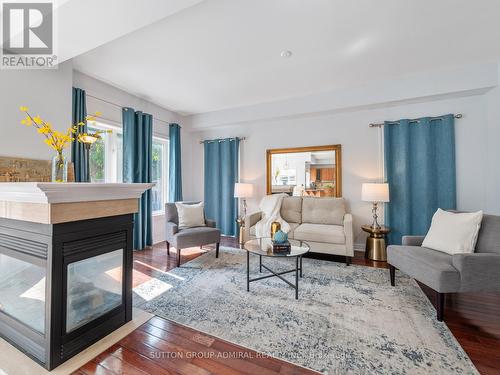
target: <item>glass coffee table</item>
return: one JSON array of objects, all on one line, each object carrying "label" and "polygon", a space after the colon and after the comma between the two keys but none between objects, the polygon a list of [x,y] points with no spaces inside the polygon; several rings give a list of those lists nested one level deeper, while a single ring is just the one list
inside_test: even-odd
[{"label": "glass coffee table", "polygon": [[[250,291],[250,283],[256,281],[273,277],[277,277],[293,288],[295,289],[295,298],[298,299],[298,290],[299,276],[302,277],[302,256],[307,253],[310,249],[309,245],[303,241],[290,239],[291,251],[286,253],[274,253],[271,238],[257,238],[246,242],[243,247],[247,254],[247,291]],[[262,257],[283,258],[295,258],[295,268],[290,270],[279,272],[274,271],[262,263]],[[263,268],[270,272],[271,274],[250,279],[250,255],[251,253],[259,256],[259,271],[261,274]],[[282,275],[295,272],[295,285],[283,277]]]}]

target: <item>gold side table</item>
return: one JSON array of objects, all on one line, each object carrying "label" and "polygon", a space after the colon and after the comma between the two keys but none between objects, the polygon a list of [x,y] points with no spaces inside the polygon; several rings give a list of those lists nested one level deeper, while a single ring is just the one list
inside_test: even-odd
[{"label": "gold side table", "polygon": [[365,257],[371,260],[380,261],[387,261],[386,240],[386,236],[390,231],[389,227],[382,226],[379,228],[375,228],[370,225],[362,225],[362,230],[370,234],[366,241]]}]

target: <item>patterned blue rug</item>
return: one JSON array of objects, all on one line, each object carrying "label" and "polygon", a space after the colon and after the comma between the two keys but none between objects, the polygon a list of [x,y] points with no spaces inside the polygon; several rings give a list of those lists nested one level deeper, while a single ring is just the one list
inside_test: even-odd
[{"label": "patterned blue rug", "polygon": [[[391,287],[387,270],[309,259],[303,260],[304,276],[299,282],[299,300],[294,299],[294,290],[277,278],[262,280],[250,284],[250,292],[246,292],[246,253],[238,249],[222,248],[219,259],[211,251],[169,272],[158,272],[154,279],[134,289],[134,305],[151,313],[234,343],[328,374],[479,374],[472,363],[445,324],[436,321],[434,308],[414,281],[398,273],[396,287]],[[267,259],[263,263],[276,270],[294,268],[294,259]],[[251,277],[258,275],[258,257],[251,255]],[[293,282],[294,274],[284,275]]]}]

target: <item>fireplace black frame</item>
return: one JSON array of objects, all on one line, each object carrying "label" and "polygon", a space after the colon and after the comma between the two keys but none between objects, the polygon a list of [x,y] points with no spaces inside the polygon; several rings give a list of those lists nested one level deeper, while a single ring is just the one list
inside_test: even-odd
[{"label": "fireplace black frame", "polygon": [[[132,254],[133,214],[123,215],[51,225],[4,219],[0,219],[0,253],[40,266],[44,264],[46,272],[45,299],[45,333],[41,334],[18,320],[14,317],[0,311],[0,336],[8,341],[49,370],[56,367],[132,319]],[[67,271],[68,265],[74,262],[107,253],[123,248],[122,297],[121,304],[97,318],[70,332],[66,333],[66,305]]]}]

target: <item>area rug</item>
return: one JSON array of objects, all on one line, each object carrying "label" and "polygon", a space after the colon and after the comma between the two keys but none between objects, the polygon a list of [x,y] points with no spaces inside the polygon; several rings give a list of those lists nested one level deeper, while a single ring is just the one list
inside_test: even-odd
[{"label": "area rug", "polygon": [[[213,252],[207,253],[167,273],[159,273],[152,281],[135,288],[134,304],[141,309],[217,337],[296,364],[328,374],[479,374],[472,363],[445,324],[436,321],[434,308],[414,281],[398,272],[396,287],[391,287],[387,270],[309,259],[303,259],[304,276],[299,283],[299,300],[294,299],[294,290],[277,278],[261,280],[250,284],[250,292],[246,292],[246,253],[238,249],[222,248],[218,260]],[[294,267],[294,260],[265,258],[263,263],[278,271]],[[251,278],[259,274],[258,257],[251,255]],[[289,273],[288,278],[293,281],[294,275]]]}]

